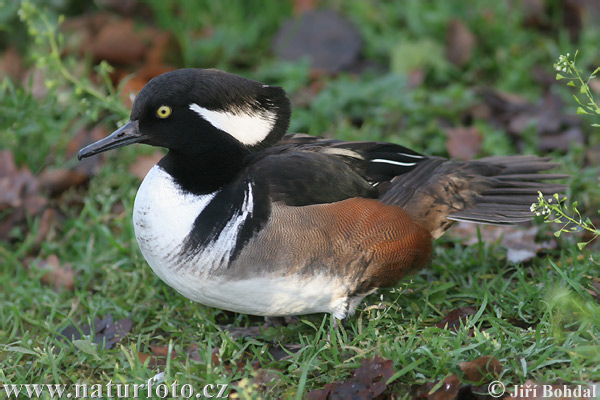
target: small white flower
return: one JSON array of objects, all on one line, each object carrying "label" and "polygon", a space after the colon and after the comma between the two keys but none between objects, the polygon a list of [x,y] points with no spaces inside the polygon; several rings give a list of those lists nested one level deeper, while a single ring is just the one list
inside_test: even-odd
[{"label": "small white flower", "polygon": [[567,72],[567,70],[568,69],[564,68],[563,67],[562,72]]}]

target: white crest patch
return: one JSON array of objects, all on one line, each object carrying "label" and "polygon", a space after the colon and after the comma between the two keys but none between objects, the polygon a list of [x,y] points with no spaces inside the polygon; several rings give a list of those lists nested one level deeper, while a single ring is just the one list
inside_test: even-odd
[{"label": "white crest patch", "polygon": [[189,105],[190,110],[194,111],[216,128],[221,130],[232,136],[244,145],[254,145],[259,143],[266,138],[273,128],[276,121],[276,114],[272,112],[248,110],[247,112],[241,110],[234,112],[209,110],[194,103]]}]

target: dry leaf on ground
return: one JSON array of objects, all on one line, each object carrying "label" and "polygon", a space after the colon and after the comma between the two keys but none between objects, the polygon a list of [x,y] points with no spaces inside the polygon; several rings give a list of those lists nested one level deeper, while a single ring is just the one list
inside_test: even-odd
[{"label": "dry leaf on ground", "polygon": [[467,65],[471,58],[476,42],[475,36],[461,20],[457,19],[452,19],[448,26],[446,34],[446,56],[449,61],[459,67]]},{"label": "dry leaf on ground", "polygon": [[466,127],[449,128],[445,131],[448,137],[446,144],[447,150],[451,158],[462,160],[472,160],[479,152],[481,148],[482,137],[478,129],[474,126]]},{"label": "dry leaf on ground", "polygon": [[41,187],[51,196],[57,196],[68,189],[85,183],[89,180],[89,176],[79,171],[62,168],[58,168],[56,169],[52,169],[44,170],[38,177]]},{"label": "dry leaf on ground", "polygon": [[481,382],[488,378],[495,379],[499,377],[503,370],[502,366],[498,360],[491,356],[482,356],[473,361],[463,362],[459,363],[459,367],[464,374],[466,380],[473,382]]},{"label": "dry leaf on ground", "polygon": [[123,19],[121,20],[108,21],[101,29],[98,34],[94,39],[91,47],[94,58],[96,61],[105,60],[112,64],[118,64],[131,65],[141,61],[147,49],[143,34],[135,28],[133,19]]},{"label": "dry leaf on ground", "polygon": [[102,319],[96,318],[91,326],[88,324],[81,325],[80,327],[70,326],[62,330],[60,334],[63,338],[70,341],[79,339],[83,336],[91,335],[93,328],[93,343],[97,344],[101,347],[104,345],[106,349],[110,349],[125,336],[128,334],[132,327],[133,323],[129,318],[125,318],[118,321],[114,322],[110,313]]},{"label": "dry leaf on ground", "polygon": [[38,265],[38,268],[49,271],[41,278],[42,283],[54,286],[55,289],[65,288],[69,290],[74,290],[74,272],[70,264],[67,263],[62,265],[56,255],[49,255],[46,259],[41,261]]},{"label": "dry leaf on ground", "polygon": [[465,325],[466,319],[473,316],[477,313],[477,309],[474,307],[468,306],[470,307],[463,307],[455,309],[451,311],[443,317],[441,321],[435,325],[437,327],[441,329],[446,329],[454,331],[457,331],[460,327]]},{"label": "dry leaf on ground", "polygon": [[129,171],[140,180],[143,180],[149,171],[164,155],[164,153],[160,151],[157,151],[150,155],[142,155],[138,156],[134,162],[129,167]]},{"label": "dry leaf on ground", "polygon": [[15,163],[12,153],[8,150],[4,150],[0,152],[0,211],[7,211],[1,221],[0,219],[0,240],[5,240],[9,239],[11,230],[17,225],[25,220],[27,216],[35,216],[44,210],[48,200],[41,194],[39,182],[25,166],[18,169]]},{"label": "dry leaf on ground", "polygon": [[279,59],[287,61],[298,61],[306,57],[310,59],[312,68],[329,72],[336,72],[349,67],[358,60],[362,46],[362,42],[359,31],[347,20],[333,11],[327,10],[317,10],[315,11],[308,11],[299,16],[285,21],[275,36],[273,44],[274,52]]},{"label": "dry leaf on ground", "polygon": [[10,45],[4,52],[0,57],[0,81],[5,77],[9,77],[17,81],[21,79],[24,73],[23,60],[21,55],[15,46]]},{"label": "dry leaf on ground", "polygon": [[448,233],[450,237],[460,239],[461,243],[468,246],[478,243],[477,229],[479,228],[483,243],[494,243],[500,240],[500,245],[507,249],[507,258],[510,262],[517,263],[526,261],[535,257],[537,253],[545,249],[552,249],[556,247],[556,241],[553,237],[547,241],[539,243],[535,241],[538,230],[537,226],[526,227],[513,225],[507,226],[500,226],[482,225],[460,222],[453,227]]},{"label": "dry leaf on ground", "polygon": [[444,379],[444,380],[440,387],[432,393],[430,393],[432,389],[438,385],[438,382],[429,382],[422,385],[417,390],[414,398],[421,400],[455,400],[457,397],[461,388],[461,384],[457,375],[452,375]]},{"label": "dry leaf on ground", "polygon": [[306,398],[312,400],[357,399],[355,400],[370,399],[374,399],[383,394],[387,387],[386,381],[394,374],[393,361],[384,359],[380,357],[373,357],[375,358],[361,360],[361,366],[354,370],[351,377],[346,382],[337,382],[325,385],[324,389],[314,390],[308,393]]}]

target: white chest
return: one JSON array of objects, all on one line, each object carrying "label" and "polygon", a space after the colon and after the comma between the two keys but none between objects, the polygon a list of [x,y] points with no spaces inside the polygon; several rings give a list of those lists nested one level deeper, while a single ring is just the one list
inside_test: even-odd
[{"label": "white chest", "polygon": [[[133,219],[135,235],[144,257],[155,273],[167,284],[189,299],[207,305],[229,310],[259,315],[289,315],[316,312],[331,312],[339,316],[344,314],[346,300],[344,286],[337,279],[320,274],[310,277],[289,275],[282,271],[270,276],[256,276],[237,279],[222,273],[230,267],[229,262],[241,226],[251,213],[254,206],[252,188],[248,186],[241,206],[212,243],[191,256],[186,256],[183,247],[197,217],[215,197],[217,193],[198,196],[182,191],[170,176],[160,166],[155,166],[150,171],[139,188],[134,205]],[[250,267],[242,264],[241,268]]]},{"label": "white chest", "polygon": [[201,196],[195,195],[182,191],[170,175],[158,166],[153,166],[139,188],[134,204],[133,219],[135,234],[143,256],[156,274],[166,283],[190,299],[206,304],[210,303],[206,297],[212,297],[211,292],[218,289],[217,284],[221,279],[222,271],[228,267],[240,228],[252,210],[253,204],[252,190],[250,186],[246,190],[244,200],[239,209],[209,245],[191,252],[184,248],[188,236],[192,230],[197,217],[214,198],[217,192]]},{"label": "white chest", "polygon": [[214,197],[215,193],[199,196],[182,191],[174,181],[171,176],[158,166],[154,166],[149,172],[139,188],[134,204],[133,219],[135,235],[143,255],[156,274],[172,286],[173,272],[184,267],[181,263],[180,253],[187,237],[192,229],[195,219]]}]

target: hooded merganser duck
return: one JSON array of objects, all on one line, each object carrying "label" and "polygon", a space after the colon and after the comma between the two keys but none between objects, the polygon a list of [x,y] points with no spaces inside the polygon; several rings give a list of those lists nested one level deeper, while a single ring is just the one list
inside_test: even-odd
[{"label": "hooded merganser duck", "polygon": [[540,191],[545,194],[564,190],[564,186],[543,181],[565,176],[539,173],[557,166],[548,159],[534,156],[489,157],[474,161],[457,161],[423,155],[399,145],[380,142],[348,142],[287,132],[292,109],[283,89],[217,70],[183,69],[162,74],[145,85],[134,101],[130,121],[109,136],[80,150],[79,159],[136,142],[167,148],[169,153],[146,175],[135,198],[133,217],[136,238],[147,262],[163,281],[192,301],[227,310],[263,316],[281,316],[327,312],[340,319],[352,314],[359,302],[376,288],[394,286],[403,276],[426,265],[431,258],[433,242],[455,221],[512,225],[532,218],[530,207]]}]

